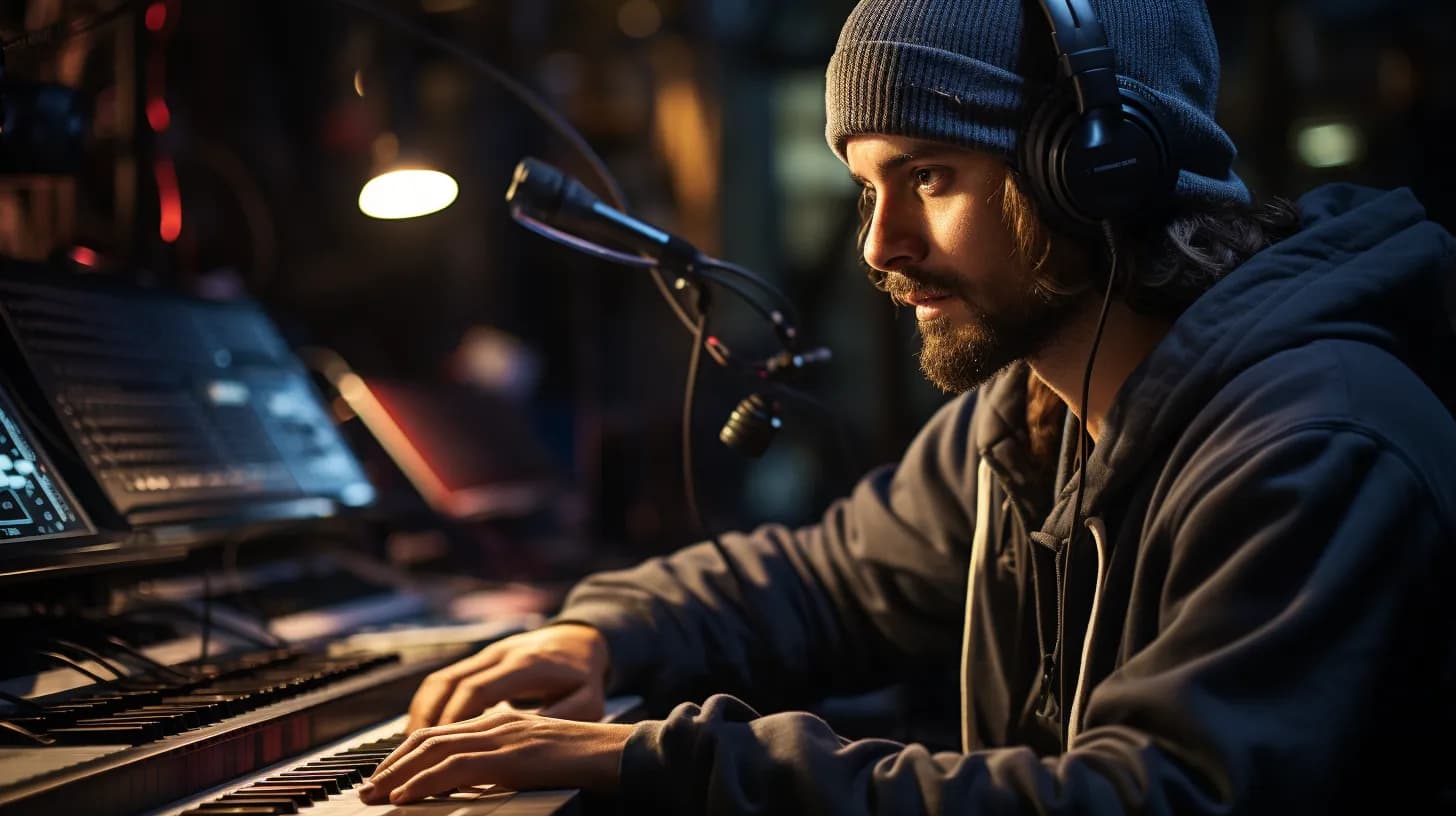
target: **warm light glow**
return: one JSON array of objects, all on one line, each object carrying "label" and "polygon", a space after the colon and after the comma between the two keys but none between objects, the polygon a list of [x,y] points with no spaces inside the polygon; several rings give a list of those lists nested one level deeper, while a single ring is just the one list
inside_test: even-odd
[{"label": "warm light glow", "polygon": [[1306,126],[1298,131],[1295,140],[1295,149],[1301,161],[1311,168],[1323,169],[1349,165],[1359,160],[1364,152],[1364,139],[1358,128],[1351,124],[1343,122],[1330,122]]},{"label": "warm light glow", "polygon": [[99,262],[99,255],[94,249],[84,246],[76,246],[71,250],[70,255],[71,260],[78,265],[90,268],[94,268],[98,266]]},{"label": "warm light glow", "polygon": [[160,2],[153,2],[145,11],[144,19],[146,28],[150,31],[157,32],[162,30],[166,23],[167,15],[167,11],[164,3]]},{"label": "warm light glow", "polygon": [[475,5],[476,0],[421,0],[421,7],[424,12],[434,14],[451,13],[467,9]]},{"label": "warm light glow", "polygon": [[629,0],[618,9],[618,26],[627,36],[640,39],[650,37],[659,31],[662,21],[661,11],[653,0]]},{"label": "warm light glow", "polygon": [[164,157],[157,160],[154,169],[159,201],[159,221],[158,230],[160,238],[166,243],[175,243],[180,236],[183,220],[180,190],[174,164],[170,159]]},{"label": "warm light glow", "polygon": [[154,132],[160,133],[166,131],[170,125],[170,112],[165,100],[160,97],[149,98],[146,104],[146,117],[150,126]]},{"label": "warm light glow", "polygon": [[458,185],[452,177],[439,171],[420,169],[400,169],[383,173],[367,182],[361,190],[358,203],[361,211],[368,216],[381,219],[400,219],[422,216],[439,211],[453,203],[458,193]]}]

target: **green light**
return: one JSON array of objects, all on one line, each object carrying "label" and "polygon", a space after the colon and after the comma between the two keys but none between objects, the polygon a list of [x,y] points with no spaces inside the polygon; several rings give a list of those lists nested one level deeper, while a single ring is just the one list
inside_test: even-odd
[{"label": "green light", "polygon": [[1359,160],[1364,153],[1364,139],[1359,130],[1349,123],[1330,122],[1305,126],[1297,132],[1295,140],[1295,151],[1301,161],[1309,167],[1323,169],[1350,165]]}]

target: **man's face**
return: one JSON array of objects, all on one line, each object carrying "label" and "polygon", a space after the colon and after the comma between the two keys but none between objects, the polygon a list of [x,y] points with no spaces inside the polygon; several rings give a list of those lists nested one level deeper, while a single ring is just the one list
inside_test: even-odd
[{"label": "man's face", "polygon": [[943,144],[895,136],[859,135],[847,140],[846,153],[851,172],[864,191],[867,222],[863,250],[865,262],[884,277],[878,285],[900,303],[914,308],[923,340],[920,368],[931,381],[947,392],[968,391],[1014,361],[1036,354],[1069,319],[1080,298],[1048,295],[1033,285],[1035,274],[1017,248],[1016,236],[1004,217],[1001,198],[1006,182],[1005,164],[992,155]]}]

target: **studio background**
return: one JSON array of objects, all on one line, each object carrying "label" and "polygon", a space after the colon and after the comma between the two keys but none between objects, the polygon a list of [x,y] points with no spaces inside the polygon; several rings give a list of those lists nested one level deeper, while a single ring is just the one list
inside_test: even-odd
[{"label": "studio background", "polygon": [[[334,354],[359,373],[423,390],[474,389],[490,394],[544,452],[562,487],[550,507],[470,529],[454,566],[488,575],[560,579],[667,551],[697,538],[683,500],[679,424],[689,340],[644,273],[584,258],[527,233],[509,219],[503,196],[518,159],[538,155],[597,187],[586,163],[524,106],[471,67],[342,3],[319,0],[160,0],[63,42],[7,52],[6,78],[57,82],[80,89],[93,110],[83,159],[64,174],[9,168],[0,178],[0,254],[212,297],[262,301],[295,347]],[[703,370],[693,434],[703,510],[712,529],[811,521],[868,467],[895,460],[926,417],[946,399],[917,373],[913,319],[867,285],[854,248],[856,189],[823,141],[823,70],[850,2],[837,0],[380,0],[378,5],[480,55],[530,87],[581,131],[622,184],[633,214],[774,280],[800,305],[807,342],[832,348],[835,357],[800,383],[828,410],[784,404],[785,427],[762,460],[746,460],[717,443],[718,429],[752,384],[712,365]],[[1449,147],[1456,102],[1456,6],[1439,0],[1213,0],[1224,66],[1219,118],[1241,149],[1237,169],[1259,196],[1291,196],[1330,180],[1413,188],[1437,221],[1456,228],[1456,164]],[[359,187],[374,173],[396,161],[428,163],[458,180],[459,198],[439,214],[399,222],[370,219],[358,207]],[[105,2],[0,2],[0,25],[9,36],[114,7]],[[729,296],[718,297],[714,331],[742,355],[759,358],[775,350],[766,326]],[[384,527],[419,534],[433,525],[375,451],[361,450],[385,492]],[[519,427],[486,420],[455,430],[454,445],[491,457]]]}]

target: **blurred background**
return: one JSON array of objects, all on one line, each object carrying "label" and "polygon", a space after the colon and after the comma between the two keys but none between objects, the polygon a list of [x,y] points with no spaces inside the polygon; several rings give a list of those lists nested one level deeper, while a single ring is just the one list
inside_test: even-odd
[{"label": "blurred background", "polygon": [[[8,1],[0,2],[7,102],[44,95],[36,81],[71,87],[89,116],[79,141],[7,123],[0,159],[0,254],[199,295],[259,300],[318,371],[324,392],[341,366],[425,400],[448,393],[436,443],[469,459],[511,448],[506,467],[547,469],[565,489],[547,510],[525,506],[470,538],[485,555],[463,567],[500,576],[557,577],[666,551],[697,537],[683,503],[679,427],[689,340],[643,271],[613,267],[550,244],[513,224],[502,199],[517,160],[531,154],[555,163],[601,191],[582,158],[501,87],[466,64],[340,2],[292,0]],[[776,282],[801,306],[807,342],[832,348],[835,357],[800,383],[822,406],[786,401],[779,438],[758,461],[727,451],[715,438],[733,406],[753,390],[741,377],[709,364],[703,371],[693,429],[704,512],[713,529],[812,520],[869,466],[893,460],[943,397],[918,375],[912,315],[898,313],[865,282],[854,247],[856,189],[823,141],[823,70],[850,0],[379,0],[377,5],[478,54],[534,90],[584,134],[623,186],[633,213]],[[1220,118],[1240,147],[1239,171],[1259,196],[1291,196],[1330,180],[1414,188],[1435,220],[1456,228],[1456,167],[1449,133],[1456,116],[1456,6],[1446,0],[1233,0],[1210,3],[1224,60]],[[442,170],[458,183],[458,199],[421,218],[378,220],[361,212],[360,189],[372,176],[402,165]],[[352,434],[390,511],[427,551],[432,522],[361,428]],[[762,358],[775,348],[754,314],[720,297],[713,330],[740,355]],[[333,400],[341,424],[358,426],[349,405]]]}]

